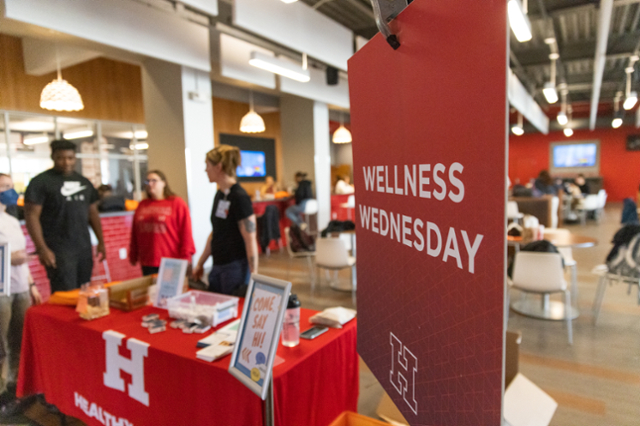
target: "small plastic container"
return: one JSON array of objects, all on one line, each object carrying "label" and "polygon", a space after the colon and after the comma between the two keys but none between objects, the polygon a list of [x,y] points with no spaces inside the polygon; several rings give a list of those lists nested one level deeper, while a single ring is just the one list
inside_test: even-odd
[{"label": "small plastic container", "polygon": [[288,347],[294,347],[299,344],[300,326],[300,302],[296,294],[291,294],[288,303],[283,322],[282,339],[282,345]]},{"label": "small plastic container", "polygon": [[203,325],[210,325],[215,327],[223,322],[238,317],[238,297],[224,295],[215,293],[192,290],[180,295],[172,298],[167,301],[167,309],[171,318],[180,319],[192,322],[198,322]]}]

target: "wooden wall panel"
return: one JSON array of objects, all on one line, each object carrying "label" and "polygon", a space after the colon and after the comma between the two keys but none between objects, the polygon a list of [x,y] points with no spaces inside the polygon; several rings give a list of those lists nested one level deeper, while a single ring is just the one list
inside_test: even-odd
[{"label": "wooden wall panel", "polygon": [[103,58],[99,58],[67,68],[62,69],[62,77],[79,90],[85,106],[81,112],[53,112],[42,109],[39,105],[40,95],[43,88],[56,77],[56,72],[40,76],[25,75],[23,58],[22,43],[20,38],[0,34],[0,109],[75,117],[138,123],[144,123],[144,114],[142,98],[142,90],[141,71],[139,66]]},{"label": "wooden wall panel", "polygon": [[[241,133],[239,129],[241,119],[249,110],[249,104],[222,99],[213,97],[213,104],[214,134],[214,146],[219,145],[219,137],[220,133],[248,136],[251,134]],[[280,112],[268,113],[260,114],[265,122],[266,131],[262,133],[254,134],[258,137],[272,138],[275,139],[276,160],[276,173],[275,180],[279,183],[283,182],[284,177],[282,172],[283,168],[283,161],[280,126]],[[242,182],[242,186],[250,196],[254,196],[256,190],[262,186],[262,182]]]}]

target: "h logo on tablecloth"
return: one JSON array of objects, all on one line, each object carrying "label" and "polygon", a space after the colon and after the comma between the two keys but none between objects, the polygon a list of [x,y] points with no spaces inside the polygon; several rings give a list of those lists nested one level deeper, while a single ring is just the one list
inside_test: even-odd
[{"label": "h logo on tablecloth", "polygon": [[133,338],[127,340],[126,346],[131,351],[131,358],[129,359],[124,357],[119,354],[119,348],[123,340],[126,336],[112,330],[104,331],[102,336],[105,341],[106,359],[106,371],[103,376],[105,386],[125,392],[125,384],[120,375],[121,370],[131,375],[132,381],[128,388],[128,392],[129,396],[147,406],[149,406],[149,394],[145,391],[144,384],[144,358],[147,357],[149,344]]},{"label": "h logo on tablecloth", "polygon": [[415,396],[415,377],[417,373],[418,360],[402,343],[393,333],[390,333],[391,355],[391,359],[390,382],[398,392],[402,395],[404,400],[415,414],[418,415],[418,405]]}]

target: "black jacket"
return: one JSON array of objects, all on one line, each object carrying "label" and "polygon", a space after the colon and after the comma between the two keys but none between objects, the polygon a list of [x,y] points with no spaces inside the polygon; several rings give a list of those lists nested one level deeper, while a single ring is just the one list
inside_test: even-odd
[{"label": "black jacket", "polygon": [[311,183],[309,180],[302,180],[299,184],[295,192],[295,196],[296,204],[300,204],[303,200],[310,199],[314,199]]}]

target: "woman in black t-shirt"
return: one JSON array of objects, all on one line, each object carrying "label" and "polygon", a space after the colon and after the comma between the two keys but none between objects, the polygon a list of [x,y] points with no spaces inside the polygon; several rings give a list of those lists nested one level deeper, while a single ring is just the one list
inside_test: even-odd
[{"label": "woman in black t-shirt", "polygon": [[193,279],[198,280],[203,276],[203,266],[209,256],[213,256],[213,266],[209,275],[209,291],[244,296],[251,273],[256,273],[258,268],[256,229],[256,219],[250,198],[244,189],[237,183],[236,170],[241,163],[240,151],[236,146],[220,145],[206,154],[206,171],[210,182],[215,182],[218,187],[211,215],[212,231],[204,250],[193,273]]}]

